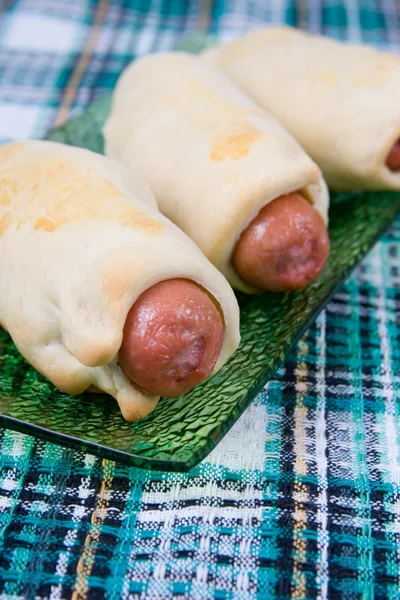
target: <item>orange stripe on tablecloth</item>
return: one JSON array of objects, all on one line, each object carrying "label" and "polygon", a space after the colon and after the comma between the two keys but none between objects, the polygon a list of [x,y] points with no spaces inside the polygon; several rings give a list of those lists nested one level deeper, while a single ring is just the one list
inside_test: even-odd
[{"label": "orange stripe on tablecloth", "polygon": [[101,29],[106,17],[109,3],[109,0],[99,0],[95,12],[93,23],[81,54],[78,60],[65,90],[64,96],[55,121],[55,126],[60,126],[67,120],[71,106],[74,100],[78,86],[86,72],[89,63],[96,45]]},{"label": "orange stripe on tablecloth", "polygon": [[110,495],[115,467],[115,463],[107,460],[103,459],[102,463],[103,471],[103,477],[97,501],[97,504],[92,514],[90,531],[86,537],[81,556],[78,563],[76,573],[77,575],[71,600],[86,600],[89,589],[88,583],[94,564],[102,528],[106,515],[109,504]]},{"label": "orange stripe on tablecloth", "polygon": [[212,3],[211,0],[201,0],[199,7],[199,13],[198,17],[197,26],[200,31],[207,31],[211,23],[211,7]]}]

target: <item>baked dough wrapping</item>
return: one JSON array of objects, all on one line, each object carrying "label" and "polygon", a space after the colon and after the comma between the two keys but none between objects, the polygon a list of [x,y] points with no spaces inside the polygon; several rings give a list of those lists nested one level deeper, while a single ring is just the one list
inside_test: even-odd
[{"label": "baked dough wrapping", "polygon": [[205,62],[219,67],[263,108],[271,112],[291,133],[320,167],[330,188],[339,190],[358,189],[400,189],[400,170],[390,170],[385,163],[391,149],[400,137],[400,57],[385,53],[366,46],[345,44],[320,36],[310,35],[289,27],[267,27],[249,33],[228,44],[205,51],[202,56]]},{"label": "baked dough wrapping", "polygon": [[148,55],[132,63],[119,78],[114,94],[111,113],[104,128],[106,154],[141,172],[152,188],[161,211],[193,239],[206,256],[225,276],[234,288],[250,293],[256,291],[241,279],[231,264],[232,251],[241,234],[264,206],[281,195],[301,190],[326,222],[329,198],[326,185],[319,169],[289,133],[269,114],[260,108],[223,74],[197,57],[181,52]]},{"label": "baked dough wrapping", "polygon": [[114,161],[86,150],[50,142],[30,141],[0,145],[0,320],[25,358],[60,389],[70,394],[80,394],[92,385],[116,398],[125,418],[130,421],[144,416],[154,408],[160,398],[146,395],[134,387],[118,365],[118,355],[127,313],[140,294],[156,283],[171,278],[191,279],[201,285],[215,298],[223,313],[225,325],[225,338],[215,370],[221,367],[239,343],[239,316],[237,302],[227,281],[207,260],[193,242],[159,212],[149,187],[141,178]]}]

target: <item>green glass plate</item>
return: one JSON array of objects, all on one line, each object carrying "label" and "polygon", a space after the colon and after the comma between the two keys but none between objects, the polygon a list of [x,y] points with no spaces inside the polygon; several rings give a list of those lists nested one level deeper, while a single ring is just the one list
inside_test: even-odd
[{"label": "green glass plate", "polygon": [[[0,423],[5,426],[55,442],[140,467],[179,471],[187,471],[203,459],[223,437],[280,365],[292,346],[300,338],[340,285],[390,223],[400,208],[400,194],[387,192],[337,194],[333,199],[330,215],[331,254],[327,265],[319,279],[302,292],[282,294],[266,294],[254,297],[237,294],[241,310],[241,328],[242,340],[239,348],[217,375],[180,398],[161,400],[156,410],[142,421],[131,424],[124,421],[114,400],[104,395],[84,394],[78,397],[71,397],[57,390],[23,359],[5,332],[0,332]],[[104,151],[101,129],[110,108],[110,94],[92,105],[84,114],[49,134],[48,139],[84,147],[99,152]]]}]

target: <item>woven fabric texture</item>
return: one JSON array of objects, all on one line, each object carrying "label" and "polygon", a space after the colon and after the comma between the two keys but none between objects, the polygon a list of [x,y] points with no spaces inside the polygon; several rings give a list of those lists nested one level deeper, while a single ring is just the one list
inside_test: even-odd
[{"label": "woven fabric texture", "polygon": [[[211,455],[188,475],[160,473],[129,468],[6,430],[0,430],[0,596],[1,600],[112,599],[290,599],[399,599],[400,591],[400,218],[336,295],[278,373]],[[202,3],[179,0],[0,0],[0,141],[40,136],[113,86],[120,71],[135,55],[171,48],[181,36],[200,27],[228,39],[257,24],[285,22],[350,41],[364,41],[400,53],[400,7],[397,0],[297,0],[220,0]]]}]

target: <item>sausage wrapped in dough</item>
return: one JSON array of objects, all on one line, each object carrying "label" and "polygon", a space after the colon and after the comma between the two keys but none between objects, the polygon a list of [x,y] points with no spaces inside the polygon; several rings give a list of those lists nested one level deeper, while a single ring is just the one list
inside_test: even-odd
[{"label": "sausage wrapped in dough", "polygon": [[333,189],[400,189],[400,58],[365,46],[353,46],[319,36],[313,36],[289,27],[269,27],[250,32],[232,43],[205,51],[203,57],[208,63],[217,65],[262,107],[274,114],[298,141],[321,168],[328,185]]},{"label": "sausage wrapped in dough", "polygon": [[111,114],[105,126],[106,153],[133,168],[138,168],[150,184],[161,211],[191,237],[209,259],[237,289],[247,292],[262,290],[287,290],[303,287],[316,277],[325,263],[329,246],[326,226],[328,203],[327,189],[319,169],[287,131],[271,116],[257,106],[220,72],[205,65],[201,59],[185,53],[167,53],[146,56],[131,64],[120,78],[114,95]]},{"label": "sausage wrapped in dough", "polygon": [[237,347],[239,339],[237,302],[227,281],[207,260],[190,239],[158,212],[152,193],[143,181],[118,163],[89,151],[49,142],[31,142],[9,143],[0,147],[0,320],[26,359],[58,387],[71,394],[78,394],[93,386],[113,396],[118,402],[124,417],[133,421],[152,411],[161,395],[176,396],[190,389],[220,367]]}]

